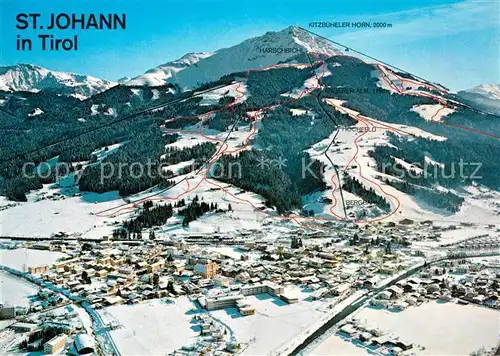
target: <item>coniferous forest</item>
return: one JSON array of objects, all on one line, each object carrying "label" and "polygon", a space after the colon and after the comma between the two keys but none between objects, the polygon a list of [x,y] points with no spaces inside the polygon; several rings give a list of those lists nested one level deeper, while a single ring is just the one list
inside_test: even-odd
[{"label": "coniferous forest", "polygon": [[[327,189],[323,178],[325,166],[311,157],[311,146],[330,137],[338,128],[356,124],[355,120],[321,103],[321,98],[334,98],[346,101],[343,105],[375,119],[389,123],[412,126],[445,139],[430,139],[417,136],[405,137],[389,134],[389,145],[379,145],[369,153],[379,171],[399,179],[383,178],[386,183],[424,203],[455,213],[465,201],[459,193],[463,187],[478,184],[494,190],[500,190],[500,161],[496,156],[500,149],[500,142],[489,136],[500,135],[500,126],[496,117],[476,113],[458,104],[453,107],[454,112],[446,117],[447,126],[424,120],[411,109],[420,104],[435,104],[433,100],[409,95],[398,95],[380,88],[375,67],[349,57],[325,58],[329,74],[321,79],[322,86],[297,99],[305,83],[320,66],[297,68],[292,67],[237,73],[226,76],[215,82],[202,84],[198,91],[232,83],[237,78],[245,78],[246,99],[227,108],[236,98],[227,95],[209,105],[201,104],[203,97],[173,85],[152,88],[117,86],[82,101],[75,98],[44,90],[36,93],[22,92],[1,92],[0,128],[2,135],[0,146],[0,193],[13,201],[26,201],[26,194],[55,181],[55,171],[44,177],[22,174],[24,162],[33,162],[27,173],[34,173],[38,164],[54,159],[61,163],[68,163],[67,173],[77,173],[79,190],[101,193],[117,190],[122,197],[155,187],[170,187],[177,172],[168,171],[168,166],[193,160],[192,164],[180,169],[181,174],[200,169],[221,145],[207,142],[185,147],[173,145],[181,136],[166,132],[170,129],[208,129],[223,132],[246,130],[253,125],[249,112],[260,112],[257,132],[250,140],[251,147],[234,155],[222,155],[211,174],[220,180],[262,195],[268,205],[283,214],[302,207],[302,196]],[[344,188],[387,211],[389,203],[352,177],[345,177]],[[180,212],[187,224],[205,213],[218,209],[197,200]],[[135,231],[137,224],[146,227],[156,225],[158,211],[151,207],[129,228]],[[463,174],[451,174],[452,166],[464,161]],[[409,170],[396,162],[395,157],[415,167]],[[230,170],[237,162],[241,174],[231,174]],[[146,166],[152,174],[139,174]],[[433,174],[418,176],[421,169]],[[300,62],[307,60],[303,55],[294,59]],[[202,123],[197,115],[207,114]],[[37,107],[43,113],[32,116]],[[477,135],[477,130],[491,135]],[[347,91],[338,88],[364,89]],[[158,106],[174,101],[175,105]],[[430,160],[439,164],[424,165]],[[167,217],[169,210],[161,210]],[[460,130],[460,125],[471,130]],[[474,172],[481,178],[473,178]]]}]

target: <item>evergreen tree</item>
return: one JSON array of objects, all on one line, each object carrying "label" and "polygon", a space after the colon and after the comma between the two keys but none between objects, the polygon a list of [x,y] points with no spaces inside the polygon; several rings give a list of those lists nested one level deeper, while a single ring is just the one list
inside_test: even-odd
[{"label": "evergreen tree", "polygon": [[385,247],[385,252],[386,254],[390,254],[392,253],[391,246],[391,242],[389,241],[387,241],[387,243]]},{"label": "evergreen tree", "polygon": [[154,288],[158,288],[159,284],[160,276],[158,273],[154,273],[152,277],[153,286]]}]

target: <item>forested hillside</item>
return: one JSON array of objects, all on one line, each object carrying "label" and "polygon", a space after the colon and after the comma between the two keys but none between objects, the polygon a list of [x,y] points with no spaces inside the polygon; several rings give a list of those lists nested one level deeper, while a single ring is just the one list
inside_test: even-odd
[{"label": "forested hillside", "polygon": [[[473,176],[475,165],[464,165],[464,177],[457,175],[450,178],[447,169],[460,161],[481,163],[481,184],[495,190],[500,189],[500,162],[495,155],[500,151],[500,142],[488,135],[478,135],[477,131],[500,135],[498,118],[474,112],[459,104],[453,104],[453,111],[442,124],[424,120],[412,107],[435,104],[432,99],[411,95],[401,95],[380,88],[378,67],[348,56],[328,58],[321,56],[307,56],[303,53],[274,68],[229,74],[215,82],[205,83],[195,91],[182,92],[176,85],[157,87],[117,86],[83,101],[49,92],[0,93],[2,104],[0,129],[5,133],[0,144],[0,152],[4,160],[0,165],[0,191],[10,199],[24,201],[29,191],[40,189],[44,183],[53,182],[53,178],[25,177],[20,173],[24,162],[40,163],[57,156],[58,162],[72,163],[69,170],[79,173],[79,190],[100,193],[117,190],[123,197],[155,186],[170,187],[176,174],[185,174],[200,169],[221,147],[221,140],[178,147],[172,144],[182,138],[182,130],[207,129],[230,136],[234,132],[256,130],[246,143],[249,147],[233,155],[221,155],[210,175],[240,188],[260,194],[266,199],[266,205],[282,213],[301,209],[303,196],[324,191],[329,187],[325,178],[326,164],[311,158],[306,150],[326,139],[339,129],[357,125],[356,119],[323,103],[324,98],[341,99],[344,106],[373,119],[389,123],[414,127],[445,138],[439,141],[416,136],[404,137],[389,133],[388,143],[376,145],[367,153],[375,162],[375,168],[386,175],[379,177],[381,181],[430,205],[453,212],[458,211],[465,200],[457,191],[478,181]],[[385,211],[390,210],[389,201],[351,176],[345,174],[341,187]],[[206,105],[200,93],[229,85],[236,81],[241,83],[244,96],[227,91],[216,100]],[[112,174],[122,165],[134,164],[149,165],[154,173],[136,178],[138,168],[122,171],[119,177]],[[96,152],[117,143],[117,149],[101,158]],[[230,174],[227,168],[237,163],[241,169],[241,175]],[[418,178],[417,169],[440,173]],[[396,157],[417,168],[413,172],[397,162]],[[168,167],[190,161],[177,172],[170,171]],[[307,88],[305,83],[319,79],[317,86]],[[439,163],[424,166],[428,160]],[[455,100],[455,96],[446,94],[447,98]],[[306,63],[298,67],[292,63]]]}]

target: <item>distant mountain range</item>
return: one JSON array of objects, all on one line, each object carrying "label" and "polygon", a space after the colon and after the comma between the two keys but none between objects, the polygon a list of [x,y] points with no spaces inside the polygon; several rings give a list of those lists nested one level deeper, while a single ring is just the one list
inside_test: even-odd
[{"label": "distant mountain range", "polygon": [[159,86],[164,85],[170,82],[177,82],[177,74],[181,71],[186,69],[204,59],[213,55],[215,53],[209,52],[197,52],[195,53],[189,53],[177,60],[169,62],[147,71],[143,74],[123,83],[132,86],[136,85]]},{"label": "distant mountain range", "polygon": [[476,106],[484,110],[500,115],[500,84],[483,84],[470,89],[458,92],[458,95],[462,98]]},{"label": "distant mountain range", "polygon": [[0,67],[0,90],[9,91],[29,91],[34,92],[42,90],[49,90],[57,92],[61,94],[70,95],[83,99],[106,90],[117,84],[113,82],[102,79],[94,78],[89,75],[60,72],[51,70],[32,64],[16,64],[18,65],[6,67]]},{"label": "distant mountain range", "polygon": [[[133,78],[123,77],[114,82],[85,75],[51,70],[32,64],[19,64],[12,66],[0,67],[0,90],[9,91],[28,91],[51,90],[65,95],[69,94],[81,99],[85,98],[106,90],[115,85],[120,84],[130,86],[159,86],[171,83],[177,84],[182,88],[194,88],[204,83],[216,80],[226,74],[264,67],[270,65],[287,60],[295,56],[301,51],[315,52],[330,55],[339,53],[338,49],[326,40],[316,37],[305,31],[300,30],[297,26],[291,26],[281,31],[275,32],[268,32],[262,36],[249,39],[237,45],[212,52],[195,52],[189,53],[176,60],[165,63],[147,71],[143,74]],[[469,102],[496,113],[500,113],[500,84],[485,84],[458,92],[459,96]]]},{"label": "distant mountain range", "polygon": [[293,26],[278,32],[268,32],[262,36],[247,40],[237,45],[214,52],[197,52],[189,53],[178,59],[161,65],[147,71],[143,74],[131,79],[124,77],[115,82],[100,79],[85,75],[55,71],[31,64],[20,64],[8,67],[0,67],[0,90],[11,91],[28,91],[51,90],[84,98],[106,90],[115,85],[120,84],[131,86],[159,86],[171,83],[177,84],[182,88],[194,88],[204,83],[216,80],[225,74],[259,68],[285,61],[303,51],[316,52],[332,55],[339,52],[330,42],[317,37],[313,39],[312,35]]}]

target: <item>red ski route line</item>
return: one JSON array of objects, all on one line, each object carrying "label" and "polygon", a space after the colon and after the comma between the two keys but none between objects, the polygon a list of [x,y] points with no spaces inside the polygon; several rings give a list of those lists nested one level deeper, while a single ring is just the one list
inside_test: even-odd
[{"label": "red ski route line", "polygon": [[[367,118],[359,113],[355,115],[350,112],[341,106],[336,105],[333,103],[329,102],[329,104],[334,106],[338,110],[346,114],[365,125],[366,129],[358,136],[354,140],[356,151],[354,155],[344,168],[343,173],[345,173],[352,163],[355,162],[359,168],[359,176],[363,179],[373,184],[384,194],[394,199],[396,208],[390,213],[378,218],[367,220],[354,220],[358,223],[367,223],[379,221],[388,218],[397,212],[401,205],[399,199],[394,195],[387,192],[376,182],[364,176],[361,170],[361,166],[357,160],[357,158],[359,151],[358,140],[369,132],[370,125],[373,127],[394,131],[400,134],[409,135],[413,135],[406,132],[378,122],[375,123],[386,127],[375,126],[374,121]],[[329,209],[330,213],[339,219],[344,220],[348,217],[343,217],[336,214],[333,209],[335,208],[338,202],[337,198],[335,197],[335,193],[340,187],[340,181],[338,187],[335,181],[336,175],[332,175],[330,181],[332,185],[332,204]]]},{"label": "red ski route line", "polygon": [[[129,207],[124,207],[106,215],[102,214],[95,214],[102,217],[113,216],[122,211],[138,208],[140,203],[156,200],[175,200],[195,190],[204,182],[214,185],[236,200],[249,204],[254,210],[272,217],[291,220],[302,226],[299,220],[344,220],[348,218],[337,215],[333,210],[338,202],[335,196],[335,191],[339,189],[334,181],[335,175],[331,177],[332,189],[332,204],[329,210],[336,218],[322,217],[305,217],[294,215],[285,216],[262,211],[249,200],[241,198],[233,194],[220,185],[206,178],[213,164],[223,155],[236,153],[246,149],[249,141],[255,134],[259,114],[273,110],[283,104],[296,101],[321,86],[319,80],[316,85],[299,92],[297,97],[286,100],[278,104],[260,109],[253,113],[249,119],[253,119],[252,129],[249,134],[244,140],[240,148],[228,152],[228,145],[225,141],[215,137],[208,136],[203,133],[203,117],[208,118],[215,113],[227,109],[234,111],[233,106],[246,95],[240,89],[243,80],[238,82],[235,91],[240,95],[225,106],[200,115],[194,116],[177,117],[166,121],[166,123],[182,119],[196,118],[201,119],[199,130],[164,129],[165,132],[177,132],[198,134],[208,140],[222,143],[221,149],[209,160],[208,168],[202,171],[204,175],[196,185],[191,188],[188,177],[186,178],[187,188],[176,196],[172,197],[151,197],[135,202]],[[384,220],[397,212],[401,205],[397,197],[387,192],[376,182],[364,176],[361,171],[361,166],[357,160],[359,149],[357,141],[368,132],[369,122],[374,127],[393,131],[401,135],[415,135],[368,118],[360,114],[354,116],[340,106],[333,105],[338,109],[352,117],[365,125],[367,129],[354,139],[354,143],[356,147],[356,152],[344,169],[344,173],[348,169],[352,162],[357,162],[359,169],[359,176],[374,185],[387,196],[393,198],[396,202],[396,207],[390,214],[371,220],[354,220],[358,223],[366,223]],[[406,82],[429,88],[443,94],[443,91],[431,85],[403,78],[377,63],[368,63],[357,57],[342,55],[337,55],[353,58],[375,66],[379,71],[383,80],[400,95],[413,95],[432,98],[443,106],[433,117],[446,107],[446,101],[433,95],[424,93],[407,93],[401,90],[385,77],[387,76],[382,67],[397,78],[403,88]],[[247,70],[247,79],[250,73],[276,68],[304,66],[314,68],[311,64],[288,65],[276,64],[258,69]],[[444,125],[468,130],[496,138],[498,137],[475,129],[454,125],[444,124]],[[321,63],[322,73],[318,79],[325,77],[326,62],[317,58],[314,64]],[[323,53],[309,52],[313,55],[321,55],[327,57],[335,57]],[[433,121],[440,124],[444,123]]]},{"label": "red ski route line", "polygon": [[[304,217],[292,215],[286,216],[270,213],[262,211],[249,200],[238,197],[230,192],[225,188],[211,181],[207,180],[206,174],[195,187],[190,188],[188,183],[188,189],[174,197],[159,197],[147,198],[137,201],[129,207],[125,207],[108,214],[95,214],[100,217],[115,216],[119,211],[130,210],[139,207],[139,204],[146,201],[159,200],[177,200],[182,196],[195,190],[204,182],[214,185],[238,201],[244,202],[250,205],[257,211],[272,217],[290,220],[292,220],[298,224],[303,225],[296,219],[317,220],[333,220],[330,218],[324,218]],[[303,90],[297,97],[283,101],[283,102],[266,108],[262,108],[253,114],[254,121],[252,130],[249,135],[244,141],[243,147],[232,151],[227,151],[227,144],[225,149],[220,152],[221,155],[225,153],[234,153],[244,149],[250,138],[256,133],[256,124],[258,120],[258,114],[267,110],[272,110],[285,103],[297,101],[306,94],[314,90],[320,86],[319,81],[317,85]],[[225,144],[222,140],[204,135],[202,132],[203,127],[201,122],[199,130],[165,129],[165,132],[178,132],[199,134],[208,139],[214,141],[218,141]],[[181,117],[174,119],[199,118],[212,114],[223,109],[217,109],[197,116],[187,117]],[[244,93],[236,90],[241,96],[225,106],[231,108],[237,101],[243,97]],[[273,65],[257,70],[249,70],[248,73],[255,71],[265,70],[271,68],[284,67],[280,65]],[[210,159],[210,165],[205,171],[209,172],[212,164],[219,158],[216,155]],[[326,62],[319,60],[322,65],[322,72],[321,79],[325,74]],[[300,64],[296,66],[310,66],[310,64]],[[240,82],[237,88],[241,86]],[[318,64],[317,60],[314,64]],[[168,122],[174,121],[170,119]]]},{"label": "red ski route line", "polygon": [[[377,188],[387,196],[393,198],[396,202],[396,206],[392,212],[384,216],[377,218],[369,220],[365,220],[361,221],[357,220],[356,222],[361,223],[359,222],[367,223],[380,221],[385,219],[395,214],[399,210],[401,203],[399,199],[394,195],[385,191],[380,184],[368,178],[363,175],[361,170],[361,166],[357,160],[357,156],[359,149],[357,140],[369,132],[365,131],[354,140],[354,144],[356,145],[356,153],[354,157],[353,156],[353,161],[356,162],[359,169],[359,175],[360,177],[376,186]],[[369,128],[367,122],[360,119],[366,127]],[[344,169],[347,170],[348,166]]]},{"label": "red ski route line", "polygon": [[[396,208],[389,214],[375,219],[359,221],[354,221],[366,223],[379,221],[388,218],[397,212],[401,205],[399,199],[395,196],[387,192],[376,182],[364,176],[361,171],[361,166],[357,160],[357,156],[359,152],[358,139],[368,133],[369,126],[366,122],[370,122],[372,126],[393,131],[400,134],[416,136],[402,130],[377,122],[360,114],[354,115],[344,108],[329,102],[329,104],[334,106],[338,110],[350,116],[360,122],[364,124],[367,130],[355,138],[354,143],[356,147],[356,151],[354,155],[346,166],[343,172],[345,172],[353,162],[357,162],[359,169],[359,176],[374,185],[387,196],[393,198],[396,203]],[[443,106],[432,116],[431,120],[438,124],[443,124],[447,126],[459,128],[471,131],[492,137],[498,138],[488,133],[470,128],[455,125],[445,124],[432,119],[448,105],[445,100],[430,94],[418,93],[407,93],[401,90],[387,79],[387,73],[381,68],[384,68],[398,79],[402,87],[405,88],[405,82],[409,82],[416,85],[426,87],[432,90],[437,90],[441,95],[445,92],[431,85],[425,83],[421,83],[405,78],[403,78],[377,63],[368,63],[376,66],[381,74],[381,78],[393,89],[400,95],[414,95],[426,97],[433,99]],[[334,216],[339,217],[333,210],[338,202],[334,194],[338,190],[337,185],[334,181],[336,175],[332,175],[331,181],[333,189],[332,192],[332,205],[329,210]],[[375,126],[374,123],[376,124],[384,127]]]},{"label": "red ski route line", "polygon": [[[330,211],[337,219],[310,217],[304,217],[291,215],[285,216],[269,213],[261,210],[250,201],[236,196],[223,187],[215,183],[208,180],[206,175],[210,170],[211,165],[217,161],[219,157],[225,154],[234,153],[246,149],[249,140],[255,133],[258,113],[273,109],[284,103],[291,102],[299,100],[302,96],[320,86],[319,81],[316,86],[304,90],[295,98],[287,100],[279,104],[258,110],[253,116],[254,120],[252,130],[249,135],[245,140],[241,148],[231,151],[227,151],[227,145],[226,143],[219,139],[204,135],[202,132],[203,126],[201,122],[199,130],[166,129],[165,132],[176,132],[193,133],[198,134],[212,141],[218,141],[226,145],[226,148],[211,158],[209,168],[206,169],[206,174],[195,187],[189,189],[189,179],[185,179],[188,183],[188,188],[182,193],[175,197],[170,197],[148,198],[135,203],[130,207],[126,207],[108,215],[113,215],[122,210],[130,210],[138,207],[138,204],[148,200],[176,200],[181,196],[190,192],[196,189],[204,182],[214,185],[238,201],[244,202],[252,206],[255,210],[270,216],[285,219],[292,220],[300,225],[303,225],[296,219],[315,220],[344,220],[348,217],[342,217],[334,213],[333,210],[337,203],[337,199],[334,195],[337,187],[332,177],[331,181],[333,186],[332,196],[335,202],[330,208]],[[385,194],[394,198],[397,202],[397,209],[390,214],[374,220],[375,221],[384,219],[395,213],[399,209],[400,203],[398,199],[393,195],[387,193],[376,183],[363,176],[360,169],[360,176],[364,179],[376,185]],[[240,82],[235,90],[241,95],[226,106],[233,111],[232,106],[245,95],[239,89],[242,83]],[[223,109],[217,109],[198,116],[181,117],[176,119],[170,120],[168,122],[179,119],[208,117],[213,113]],[[367,130],[355,139],[356,149],[356,153],[344,170],[345,172],[353,160],[360,165],[356,160],[359,149],[357,145],[357,139],[367,133]],[[322,74],[320,78],[324,78],[326,63],[320,60],[322,64]],[[282,67],[279,65],[271,65],[260,70],[265,70],[271,68]],[[368,129],[368,125],[358,115],[356,119],[363,122]],[[383,125],[393,130],[400,131],[387,125]],[[256,70],[249,70],[247,76],[251,72]],[[349,114],[346,110],[342,110],[346,113]],[[317,53],[310,53],[314,55]]]},{"label": "red ski route line", "polygon": [[[201,118],[200,126],[199,130],[168,129],[164,129],[164,132],[177,132],[197,134],[211,141],[216,141],[222,144],[221,150],[212,157],[209,162],[208,168],[203,171],[205,175],[196,186],[190,188],[188,182],[188,187],[185,191],[174,197],[158,197],[146,198],[133,203],[132,206],[120,208],[108,214],[96,214],[96,216],[103,217],[113,216],[122,211],[129,210],[139,207],[139,204],[149,201],[156,200],[177,200],[182,196],[191,192],[197,188],[203,181],[209,182],[206,176],[215,162],[224,154],[233,154],[245,149],[250,139],[256,132],[256,126],[258,119],[258,114],[267,111],[273,110],[282,104],[297,101],[305,95],[319,87],[319,83],[315,86],[302,90],[295,98],[288,99],[278,104],[261,109],[257,111],[249,118],[253,119],[252,129],[243,142],[242,147],[231,151],[227,151],[228,145],[223,140],[206,135],[202,132],[203,128],[203,117],[208,117],[217,112],[227,109],[235,110],[231,107],[244,97],[244,93],[240,89],[241,85],[244,81],[239,81],[235,90],[240,95],[236,99],[222,107],[200,115],[179,117],[165,121],[170,122],[181,119]],[[294,66],[287,64],[283,65],[275,64],[255,70],[256,69],[247,70],[247,78],[251,72],[256,72],[276,68],[289,67]],[[318,62],[322,64],[322,76],[324,76],[326,64],[323,60]],[[312,66],[309,64],[297,64],[296,66]],[[318,64],[317,60],[314,64]],[[289,219],[292,217],[285,217]]]},{"label": "red ski route line", "polygon": [[[494,135],[490,133],[464,126],[444,123],[433,119],[440,111],[447,107],[447,101],[444,99],[434,95],[427,93],[406,92],[401,90],[396,86],[389,80],[387,79],[386,74],[381,68],[382,66],[379,64],[375,64],[379,70],[382,74],[382,79],[393,89],[400,95],[411,95],[424,97],[429,98],[433,100],[442,105],[441,109],[439,109],[437,113],[432,116],[431,121],[436,124],[445,126],[464,130],[472,132],[496,139],[500,141],[500,136]],[[385,68],[388,71],[398,79],[402,83],[406,81],[414,83],[419,83],[409,79],[402,78],[395,73]],[[443,91],[433,86],[421,82],[421,86],[425,86],[433,89],[443,94]]]},{"label": "red ski route line", "polygon": [[[359,176],[363,179],[369,182],[374,185],[384,194],[389,197],[393,198],[396,203],[396,208],[390,213],[386,215],[374,219],[366,220],[355,220],[355,222],[360,223],[368,223],[383,220],[391,216],[397,212],[401,205],[399,199],[394,195],[387,192],[382,188],[380,184],[366,177],[362,174],[361,167],[360,163],[356,160],[359,153],[359,149],[358,140],[369,132],[369,124],[365,121],[359,115],[355,117],[358,121],[364,124],[367,130],[365,130],[359,135],[354,139],[354,143],[356,150],[353,156],[350,160],[346,165],[343,171],[344,174],[354,161],[357,165],[359,170]],[[331,182],[335,187],[332,192],[332,197],[334,197],[337,185],[334,181],[336,175],[332,175]],[[330,207],[330,211],[334,216],[339,217],[333,210],[337,204],[337,200],[335,197],[335,203]],[[346,219],[347,217],[343,218]]]}]

